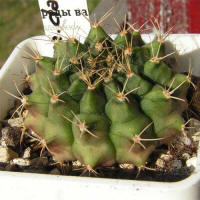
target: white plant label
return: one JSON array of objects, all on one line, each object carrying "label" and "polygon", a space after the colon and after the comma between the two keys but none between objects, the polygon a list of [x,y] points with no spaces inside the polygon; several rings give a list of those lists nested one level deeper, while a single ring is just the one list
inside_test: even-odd
[{"label": "white plant label", "polygon": [[59,37],[61,37],[61,39],[65,39],[70,37],[74,37],[78,39],[83,42],[85,38],[89,32],[90,28],[90,24],[86,18],[85,17],[89,18],[89,14],[87,4],[87,0],[38,0],[39,2],[40,10],[44,27],[45,34],[50,38],[54,40],[55,40]]}]

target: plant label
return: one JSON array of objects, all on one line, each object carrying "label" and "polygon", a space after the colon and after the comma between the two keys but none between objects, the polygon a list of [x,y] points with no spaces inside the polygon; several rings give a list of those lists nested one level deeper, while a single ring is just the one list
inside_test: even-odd
[{"label": "plant label", "polygon": [[51,39],[53,40],[62,39],[66,39],[70,37],[74,37],[83,42],[85,38],[88,34],[90,29],[90,25],[87,19],[89,15],[87,4],[87,0],[72,0],[74,1],[68,0],[38,0],[39,2],[40,10],[43,23],[44,27],[45,34]]}]

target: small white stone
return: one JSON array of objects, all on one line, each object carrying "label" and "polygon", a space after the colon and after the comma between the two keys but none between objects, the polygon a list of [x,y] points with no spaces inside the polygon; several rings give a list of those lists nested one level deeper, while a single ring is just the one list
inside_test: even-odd
[{"label": "small white stone", "polygon": [[190,159],[190,155],[188,153],[184,153],[183,152],[182,157],[186,160]]},{"label": "small white stone", "polygon": [[161,154],[160,158],[166,161],[170,161],[173,157],[172,155],[166,154]]},{"label": "small white stone", "polygon": [[11,160],[18,157],[18,154],[12,150],[6,147],[4,147],[0,146],[0,162],[7,163]]},{"label": "small white stone", "polygon": [[200,131],[199,134],[196,134],[192,136],[193,141],[195,142],[199,142],[200,140]]},{"label": "small white stone", "polygon": [[124,163],[126,164],[120,164],[119,167],[123,169],[130,169],[128,170],[133,169],[134,169],[135,165],[131,164]]},{"label": "small white stone", "polygon": [[25,149],[23,156],[23,158],[30,158],[31,154],[31,148],[29,147]]},{"label": "small white stone", "polygon": [[82,166],[81,162],[77,160],[78,161],[73,161],[72,164],[73,167],[81,167]]},{"label": "small white stone", "polygon": [[185,145],[190,146],[192,142],[190,138],[188,137],[182,137],[181,139],[181,143],[182,141]]},{"label": "small white stone", "polygon": [[7,146],[6,142],[3,138],[0,140],[1,146],[6,148]]},{"label": "small white stone", "polygon": [[8,122],[8,124],[12,127],[19,127],[20,128],[24,126],[24,122],[22,121],[24,121],[22,117],[18,117],[20,118],[9,119]]},{"label": "small white stone", "polygon": [[12,160],[12,163],[16,165],[23,166],[30,166],[31,163],[30,160],[22,158],[16,158]]},{"label": "small white stone", "polygon": [[156,164],[156,166],[160,168],[164,168],[165,166],[165,161],[159,158],[158,158],[155,164]]},{"label": "small white stone", "polygon": [[186,162],[187,167],[192,167],[190,166],[196,167],[197,165],[197,157],[193,157],[188,160]]}]

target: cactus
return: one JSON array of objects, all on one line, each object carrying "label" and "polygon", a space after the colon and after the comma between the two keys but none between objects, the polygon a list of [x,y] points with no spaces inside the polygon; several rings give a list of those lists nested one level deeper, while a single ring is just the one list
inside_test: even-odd
[{"label": "cactus", "polygon": [[[130,163],[138,167],[144,166],[150,155],[158,145],[165,143],[168,145],[175,135],[184,133],[185,124],[184,120],[181,116],[187,105],[186,95],[188,87],[191,83],[190,75],[185,75],[174,72],[164,60],[168,55],[164,55],[164,43],[165,35],[147,44],[143,41],[140,32],[142,27],[138,30],[134,29],[132,25],[123,26],[120,32],[114,40],[109,37],[100,25],[110,13],[106,13],[99,21],[92,23],[90,20],[92,27],[86,39],[84,45],[73,37],[66,40],[59,40],[54,42],[54,58],[40,56],[38,52],[34,51],[35,56],[30,57],[36,64],[36,71],[25,79],[33,92],[26,96],[19,92],[21,97],[17,97],[22,101],[21,111],[24,107],[28,112],[24,124],[25,128],[34,131],[38,136],[39,144],[43,149],[46,148],[53,156],[56,161],[62,163],[66,161],[79,160],[90,172],[98,166],[111,166],[115,163]],[[178,110],[179,103],[181,105]]]}]

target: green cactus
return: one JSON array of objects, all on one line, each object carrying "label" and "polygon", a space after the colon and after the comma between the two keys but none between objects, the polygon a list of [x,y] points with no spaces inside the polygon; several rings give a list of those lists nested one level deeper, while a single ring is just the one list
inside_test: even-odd
[{"label": "green cactus", "polygon": [[[106,93],[108,101],[105,108],[105,112],[111,121],[112,125],[111,125],[109,134],[114,145],[116,150],[116,161],[120,163],[131,163],[135,165],[135,166],[139,166],[144,165],[148,158],[150,153],[152,152],[155,147],[154,145],[149,143],[144,147],[140,142],[140,138],[142,142],[140,135],[151,122],[151,120],[140,111],[138,103],[136,101],[132,100],[130,104],[126,101],[129,101],[125,94],[123,93],[124,87],[121,92],[112,89],[117,87],[112,83],[113,86],[110,92],[114,94],[111,94],[107,91]],[[153,137],[152,131],[148,130],[149,137]]]},{"label": "green cactus", "polygon": [[42,57],[37,52],[33,58],[36,64],[36,68],[35,72],[26,78],[27,82],[32,90],[31,94],[26,96],[22,94],[20,99],[23,105],[28,112],[24,123],[26,128],[32,130],[38,135],[39,145],[43,148],[47,148],[56,161],[60,162],[78,160],[90,171],[99,166],[110,166],[116,163],[130,163],[138,167],[144,166],[150,155],[159,144],[164,143],[168,143],[177,134],[181,134],[184,130],[185,122],[181,115],[187,106],[186,93],[191,82],[190,75],[176,74],[163,59],[167,57],[164,52],[164,42],[165,36],[145,45],[140,34],[141,29],[135,30],[131,25],[122,27],[121,31],[114,40],[109,37],[100,25],[103,21],[111,13],[107,13],[97,22],[91,23],[92,27],[84,43],[83,44],[73,37],[69,38],[65,41],[59,40],[54,43],[54,58]]}]

